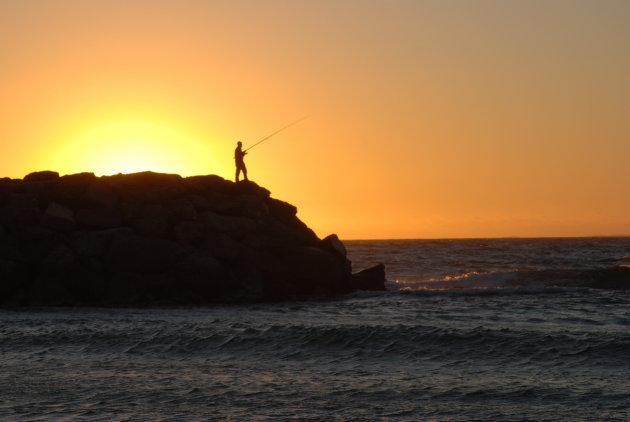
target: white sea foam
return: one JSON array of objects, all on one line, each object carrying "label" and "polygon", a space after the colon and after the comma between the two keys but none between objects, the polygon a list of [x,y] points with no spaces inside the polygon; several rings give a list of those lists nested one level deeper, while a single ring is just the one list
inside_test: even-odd
[{"label": "white sea foam", "polygon": [[461,276],[451,277],[447,277],[443,279],[435,279],[424,281],[416,281],[396,280],[393,284],[396,290],[422,290],[420,289],[433,290],[464,289],[482,289],[495,288],[514,287],[519,285],[519,278],[517,272],[504,272],[486,273],[472,272]]}]

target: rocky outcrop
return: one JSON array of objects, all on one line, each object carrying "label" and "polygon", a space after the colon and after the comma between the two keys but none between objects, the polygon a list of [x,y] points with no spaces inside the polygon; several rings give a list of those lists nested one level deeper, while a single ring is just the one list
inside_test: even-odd
[{"label": "rocky outcrop", "polygon": [[385,267],[382,263],[375,266],[358,272],[352,275],[353,288],[356,290],[386,290],[384,283],[386,278],[385,273]]},{"label": "rocky outcrop", "polygon": [[270,197],[270,192],[252,182],[234,183],[213,175],[182,178],[178,175],[148,172],[97,177],[92,172],[61,176],[53,171],[30,173],[22,180],[0,179],[0,305],[78,305],[89,306],[223,303],[333,297],[360,288],[383,289],[384,271],[373,270],[367,274],[352,276],[344,245],[335,234],[320,240],[296,215],[297,209],[290,204]]}]

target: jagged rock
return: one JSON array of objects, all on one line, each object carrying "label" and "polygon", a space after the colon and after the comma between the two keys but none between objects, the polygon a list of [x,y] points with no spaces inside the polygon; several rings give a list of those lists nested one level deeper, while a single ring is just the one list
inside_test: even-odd
[{"label": "jagged rock", "polygon": [[271,212],[281,218],[286,217],[294,217],[297,213],[297,208],[289,203],[276,199],[272,199],[268,204]]},{"label": "jagged rock", "polygon": [[326,250],[338,255],[341,259],[346,259],[347,251],[345,247],[336,234],[332,234],[321,240],[321,247]]},{"label": "jagged rock", "polygon": [[359,288],[383,288],[384,270],[368,270],[352,276],[344,245],[334,234],[322,240],[297,217],[297,210],[293,205],[270,197],[270,192],[253,182],[234,183],[215,176],[199,176],[184,178],[176,175],[147,172],[125,175],[97,177],[92,173],[59,176],[52,172],[36,172],[22,180],[0,179],[0,305],[94,305],[99,306],[204,303],[223,303],[332,297]]},{"label": "jagged rock", "polygon": [[386,280],[385,271],[385,267],[382,263],[373,267],[368,268],[352,275],[353,287],[358,290],[386,290],[385,285]]}]

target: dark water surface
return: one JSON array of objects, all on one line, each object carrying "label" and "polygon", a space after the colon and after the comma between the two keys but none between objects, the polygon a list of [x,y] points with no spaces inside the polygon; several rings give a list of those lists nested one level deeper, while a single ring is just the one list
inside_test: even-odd
[{"label": "dark water surface", "polygon": [[630,290],[578,288],[565,280],[579,270],[624,265],[630,262],[630,239],[545,239],[541,240],[453,241],[367,241],[347,243],[356,268],[383,261],[387,266],[391,292],[360,293],[334,301],[183,308],[122,309],[33,309],[0,311],[0,420],[41,421],[115,421],[294,420],[335,421],[388,420],[392,421],[547,420],[629,420],[630,411]]}]

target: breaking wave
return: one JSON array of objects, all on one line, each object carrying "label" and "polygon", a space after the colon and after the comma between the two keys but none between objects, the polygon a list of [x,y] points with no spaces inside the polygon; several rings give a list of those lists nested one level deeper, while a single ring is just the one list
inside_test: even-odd
[{"label": "breaking wave", "polygon": [[630,289],[630,266],[625,263],[611,267],[586,269],[532,270],[498,271],[492,272],[471,272],[456,276],[447,276],[440,279],[418,280],[398,280],[388,283],[388,289],[401,291],[410,290],[444,291],[449,290],[486,290],[509,289],[544,290],[562,288],[628,289]]}]

